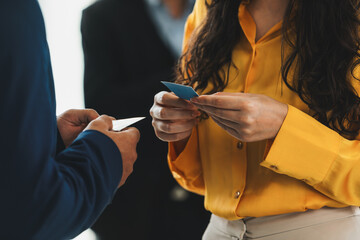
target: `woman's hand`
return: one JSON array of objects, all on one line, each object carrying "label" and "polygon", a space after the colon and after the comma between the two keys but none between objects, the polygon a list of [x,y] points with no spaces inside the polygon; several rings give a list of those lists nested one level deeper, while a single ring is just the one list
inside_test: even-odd
[{"label": "woman's hand", "polygon": [[65,145],[65,147],[68,147],[76,138],[87,126],[92,120],[96,119],[99,115],[95,110],[89,109],[76,110],[72,109],[67,111],[63,113],[57,117],[57,126],[61,136]]},{"label": "woman's hand", "polygon": [[150,114],[153,119],[152,124],[154,128],[156,134],[158,138],[164,141],[169,142],[174,142],[182,140],[187,140],[191,133],[193,128],[197,122],[197,118],[200,114],[196,107],[188,101],[179,98],[175,95],[171,93],[163,91],[155,95],[153,107],[150,110]]},{"label": "woman's hand", "polygon": [[191,102],[200,109],[209,114],[216,123],[230,134],[240,140],[246,142],[251,142],[274,138],[277,134],[287,114],[288,109],[286,104],[284,104],[264,95],[244,93],[226,93],[222,92],[211,95],[205,95],[192,99]]}]

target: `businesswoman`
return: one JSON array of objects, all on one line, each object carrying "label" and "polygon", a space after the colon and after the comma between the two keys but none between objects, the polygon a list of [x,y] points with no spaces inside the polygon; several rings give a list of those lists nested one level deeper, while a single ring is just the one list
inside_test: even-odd
[{"label": "businesswoman", "polygon": [[184,52],[179,64],[177,81],[194,87],[201,96],[188,102],[164,91],[156,95],[154,105],[150,111],[157,136],[164,141],[170,142],[168,160],[173,175],[184,188],[205,196],[205,208],[213,213],[210,223],[203,236],[205,240],[223,239],[299,240],[360,239],[360,218],[358,214],[360,202],[360,190],[359,85],[357,68],[359,64],[359,0],[319,0],[315,1],[295,0],[251,0],[246,2],[241,0],[213,1],[198,0],[186,26]]}]

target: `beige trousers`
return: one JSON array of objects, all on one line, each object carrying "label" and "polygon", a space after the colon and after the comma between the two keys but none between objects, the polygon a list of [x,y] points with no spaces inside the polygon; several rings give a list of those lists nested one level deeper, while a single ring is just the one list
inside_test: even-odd
[{"label": "beige trousers", "polygon": [[359,207],[349,207],[336,209],[327,207],[317,210],[309,210],[305,212],[297,213],[292,213],[265,217],[253,218],[246,218],[242,220],[230,221],[212,214],[210,222],[203,236],[202,240],[246,240],[250,239],[265,240],[360,240],[360,212]]}]

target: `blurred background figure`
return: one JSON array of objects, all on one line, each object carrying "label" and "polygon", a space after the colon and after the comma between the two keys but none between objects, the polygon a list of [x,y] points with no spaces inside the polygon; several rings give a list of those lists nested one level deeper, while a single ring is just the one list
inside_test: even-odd
[{"label": "blurred background figure", "polygon": [[[173,66],[180,55],[184,25],[187,17],[193,8],[194,0],[101,0],[84,10],[81,26],[85,59],[85,73],[84,80],[85,106],[96,110],[101,114],[105,112],[117,118],[134,117],[147,115],[153,102],[153,96],[164,88],[160,84],[161,80],[169,81],[173,80]],[[139,156],[132,175],[127,181],[126,186],[119,190],[112,203],[94,225],[93,228],[102,240],[113,239],[158,239],[174,240],[181,239],[200,239],[209,219],[209,215],[203,208],[203,197],[186,192],[179,187],[171,175],[166,162],[167,145],[156,139],[151,124],[151,118],[137,125],[142,134],[138,150]]]}]

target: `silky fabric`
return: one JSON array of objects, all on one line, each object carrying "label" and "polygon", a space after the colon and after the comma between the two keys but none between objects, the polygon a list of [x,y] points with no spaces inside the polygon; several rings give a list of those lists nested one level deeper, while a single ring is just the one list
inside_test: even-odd
[{"label": "silky fabric", "polygon": [[255,218],[247,218],[240,220],[230,221],[212,214],[209,225],[203,236],[203,240],[245,240],[249,239],[264,240],[337,240],[356,240],[360,239],[360,219],[358,207],[334,208],[326,208],[316,210],[309,210],[306,212],[284,214],[274,216]]},{"label": "silky fabric", "polygon": [[[205,208],[218,216],[231,220],[247,217],[259,217],[296,212],[303,212],[309,209],[318,209],[324,207],[342,208],[351,205],[360,206],[360,144],[358,140],[350,141],[323,125],[314,118],[305,103],[281,81],[281,57],[283,40],[281,30],[282,22],[278,23],[256,42],[256,25],[245,5],[241,3],[238,12],[238,21],[242,31],[238,42],[232,51],[232,60],[235,66],[231,66],[228,72],[229,82],[223,92],[262,94],[288,105],[288,113],[276,137],[272,139],[248,143],[239,141],[216,124],[211,118],[201,121],[194,129],[184,150],[179,155],[175,150],[173,142],[169,146],[168,162],[174,178],[186,189],[205,196]],[[193,32],[202,25],[207,13],[207,8],[204,0],[198,0],[186,24],[184,44],[185,50]],[[350,79],[353,83],[354,89],[359,90],[359,83]],[[207,93],[211,86],[198,94]],[[289,49],[284,45],[285,54]]]}]

